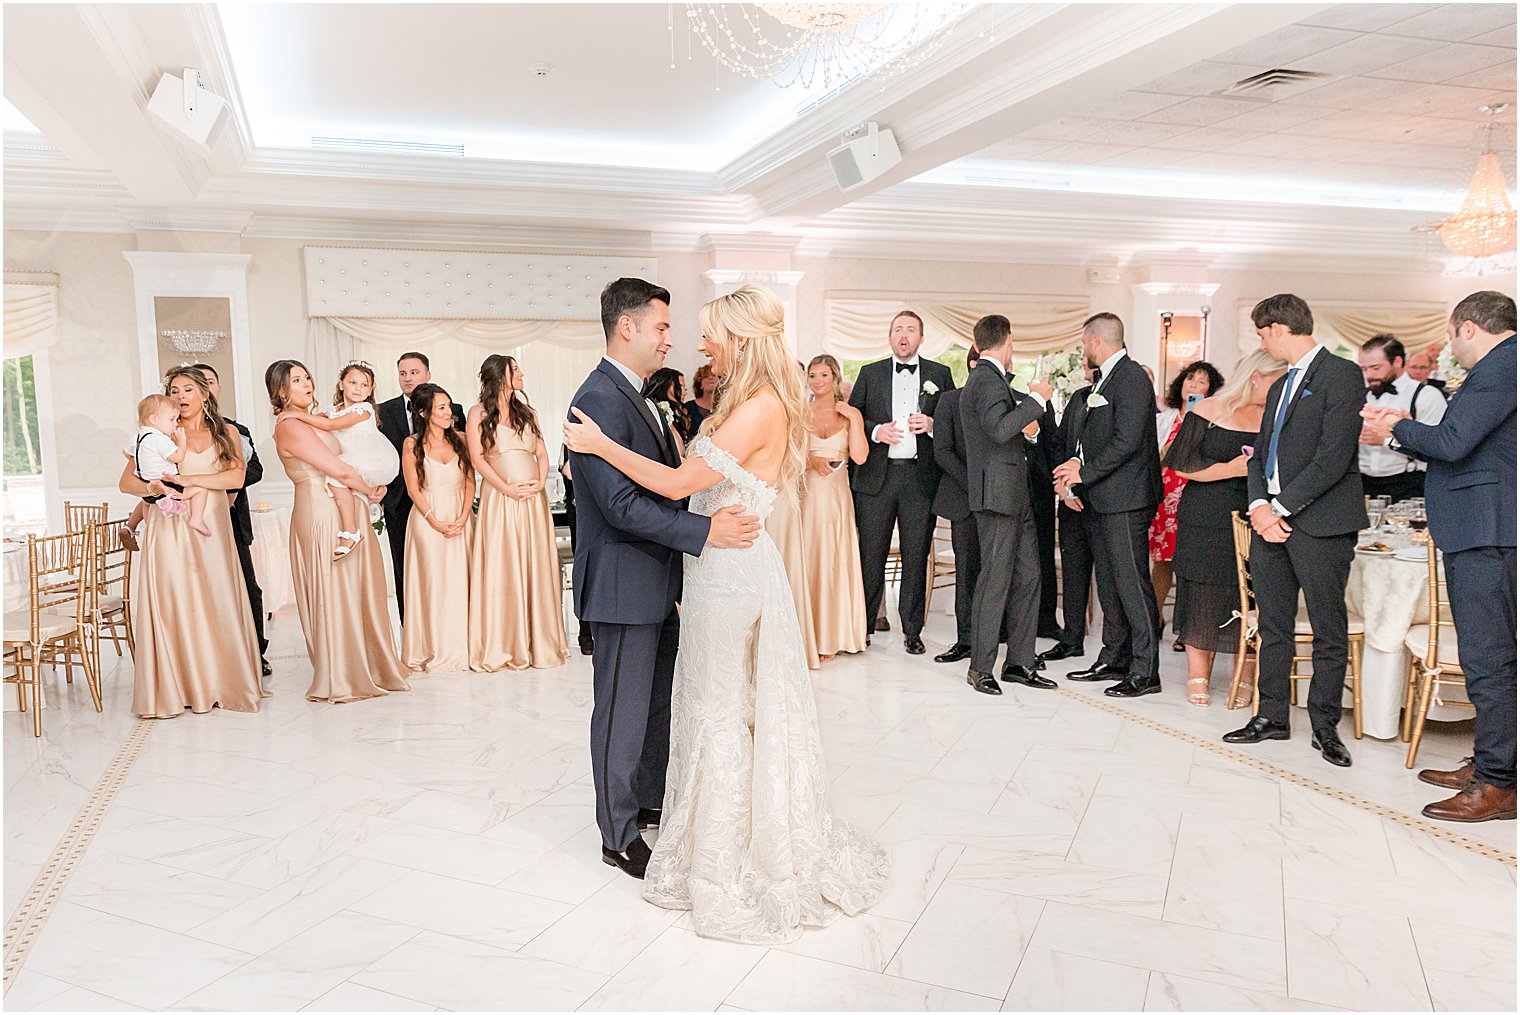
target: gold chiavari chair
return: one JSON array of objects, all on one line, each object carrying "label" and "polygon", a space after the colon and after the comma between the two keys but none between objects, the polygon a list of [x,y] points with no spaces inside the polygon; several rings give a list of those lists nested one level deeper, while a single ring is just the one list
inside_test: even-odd
[{"label": "gold chiavari chair", "polygon": [[[1457,634],[1445,590],[1446,585],[1435,545],[1432,541],[1427,547],[1429,623],[1412,626],[1406,637],[1406,644],[1412,656],[1407,684],[1401,737],[1410,744],[1406,759],[1406,768],[1413,769],[1434,693],[1439,688],[1461,689],[1465,697],[1465,675],[1460,665]],[[1444,704],[1470,704],[1464,701]]]},{"label": "gold chiavari chair", "polygon": [[94,623],[97,665],[99,658],[99,640],[102,634],[110,637],[119,657],[124,643],[135,660],[135,639],[132,622],[130,595],[132,553],[122,540],[121,533],[127,520],[107,520],[95,526],[88,544],[94,549],[91,614]]},{"label": "gold chiavari chair", "polygon": [[[1240,627],[1235,666],[1229,695],[1226,700],[1226,708],[1242,707],[1237,702],[1241,682],[1249,657],[1259,661],[1260,635],[1256,600],[1249,568],[1249,554],[1252,532],[1249,521],[1239,512],[1232,512],[1232,529],[1240,606],[1236,612]],[[1356,740],[1363,737],[1362,659],[1365,629],[1361,618],[1348,613],[1348,684],[1352,693],[1353,729]],[[1313,629],[1308,617],[1301,613],[1295,622],[1294,653],[1290,667],[1290,700],[1297,705],[1297,682],[1312,679]],[[1251,699],[1253,716],[1259,707],[1259,688],[1252,684]],[[1301,663],[1311,666],[1310,672],[1300,672]]]},{"label": "gold chiavari chair", "polygon": [[950,524],[946,519],[936,517],[936,526],[933,533],[929,563],[929,570],[925,609],[926,619],[932,605],[934,591],[939,588],[954,588],[956,581],[956,561],[954,556]]},{"label": "gold chiavari chair", "polygon": [[93,555],[85,551],[83,533],[67,533],[48,537],[27,537],[29,602],[26,609],[4,615],[4,648],[15,655],[15,674],[4,679],[17,685],[19,707],[24,712],[28,707],[27,686],[33,689],[32,701],[34,736],[41,737],[43,692],[41,678],[41,667],[63,662],[69,675],[75,654],[84,670],[96,712],[102,711],[98,674],[93,665],[87,648],[93,624],[86,611]]},{"label": "gold chiavari chair", "polygon": [[78,505],[65,501],[63,506],[64,510],[65,532],[82,532],[87,523],[100,523],[105,521],[109,508],[107,503],[84,505]]}]

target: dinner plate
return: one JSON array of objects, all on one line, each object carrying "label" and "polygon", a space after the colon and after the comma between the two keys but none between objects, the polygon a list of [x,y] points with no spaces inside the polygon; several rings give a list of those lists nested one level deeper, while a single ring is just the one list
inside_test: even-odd
[{"label": "dinner plate", "polygon": [[1394,549],[1381,550],[1367,549],[1359,546],[1355,549],[1357,553],[1366,556],[1383,558],[1396,556],[1398,551]]}]

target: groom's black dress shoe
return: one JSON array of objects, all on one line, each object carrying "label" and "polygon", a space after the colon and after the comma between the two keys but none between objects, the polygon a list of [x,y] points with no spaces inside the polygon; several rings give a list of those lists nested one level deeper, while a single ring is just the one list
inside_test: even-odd
[{"label": "groom's black dress shoe", "polygon": [[1162,686],[1158,676],[1145,680],[1136,680],[1132,677],[1127,677],[1102,692],[1107,696],[1119,698],[1134,698],[1151,694],[1157,694],[1161,692]]},{"label": "groom's black dress shoe", "polygon": [[640,808],[638,812],[637,823],[641,829],[645,829],[653,827],[660,827],[662,815],[662,810],[658,808]]},{"label": "groom's black dress shoe", "polygon": [[1001,695],[1002,691],[995,678],[991,673],[980,672],[973,669],[968,672],[967,683],[980,693],[992,695]]},{"label": "groom's black dress shoe", "polygon": [[957,642],[947,651],[934,657],[934,663],[955,663],[969,658],[971,654],[971,647],[964,643]]},{"label": "groom's black dress shoe", "polygon": [[1022,665],[1015,664],[1004,667],[1001,678],[1004,682],[1011,682],[1038,689],[1050,689],[1057,686],[1055,682]]},{"label": "groom's black dress shoe", "polygon": [[1311,740],[1311,747],[1321,752],[1323,758],[1329,763],[1338,767],[1352,767],[1352,757],[1335,730],[1330,729],[1322,732],[1313,732]]},{"label": "groom's black dress shoe", "polygon": [[925,654],[926,649],[921,637],[917,635],[905,635],[903,642],[905,650],[908,654],[917,655]]},{"label": "groom's black dress shoe", "polygon": [[1071,645],[1063,642],[1056,645],[1052,648],[1038,654],[1037,659],[1043,662],[1059,661],[1070,658],[1079,658],[1085,655],[1084,647]]},{"label": "groom's black dress shoe", "polygon": [[636,837],[625,849],[624,854],[602,846],[602,857],[604,863],[618,868],[630,876],[639,879],[643,879],[652,853],[649,847],[641,837]]},{"label": "groom's black dress shoe", "polygon": [[594,648],[592,636],[588,630],[579,632],[578,639],[579,650],[582,655],[589,656],[593,654]]},{"label": "groom's black dress shoe", "polygon": [[1255,716],[1241,729],[1223,735],[1222,740],[1227,743],[1252,744],[1267,740],[1290,740],[1291,733],[1287,724],[1273,721],[1260,716]]},{"label": "groom's black dress shoe", "polygon": [[1092,682],[1109,682],[1125,680],[1128,676],[1127,667],[1118,667],[1111,664],[1099,662],[1089,668],[1072,672],[1066,675],[1066,679],[1075,681]]}]

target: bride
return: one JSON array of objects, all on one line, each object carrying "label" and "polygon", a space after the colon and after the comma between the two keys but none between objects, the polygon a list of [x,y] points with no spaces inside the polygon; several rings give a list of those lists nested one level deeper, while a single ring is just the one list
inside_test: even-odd
[{"label": "bride", "polygon": [[[885,887],[888,859],[880,843],[832,816],[812,687],[791,592],[778,550],[764,530],[751,548],[714,550],[685,559],[682,630],[672,692],[669,770],[659,837],[647,868],[644,897],[659,907],[692,911],[695,928],[705,936],[754,945],[796,941],[803,926],[826,926],[842,911],[852,916],[879,900]],[[581,422],[564,424],[569,449],[602,458],[639,485],[664,497],[691,498],[690,511],[707,515],[735,503],[764,520],[781,489],[796,480],[804,467],[807,431],[801,378],[783,340],[783,307],[763,288],[747,285],[702,307],[700,350],[724,379],[715,408],[678,469],[646,458],[608,439],[592,419],[574,409]]]}]

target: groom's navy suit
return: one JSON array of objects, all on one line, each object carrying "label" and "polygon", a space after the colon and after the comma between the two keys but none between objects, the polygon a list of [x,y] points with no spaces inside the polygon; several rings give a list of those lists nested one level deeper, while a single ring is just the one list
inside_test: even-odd
[{"label": "groom's navy suit", "polygon": [[[676,605],[682,589],[682,554],[700,555],[709,534],[710,519],[684,511],[684,502],[667,499],[642,488],[598,457],[571,453],[577,508],[573,580],[575,614],[592,627],[594,690],[590,743],[599,827],[605,847],[622,852],[638,835],[638,809],[661,807],[669,748],[670,696],[679,632]],[[608,437],[633,451],[676,467],[680,457],[668,428],[616,366],[604,359],[583,383],[570,403],[595,421]]]}]

